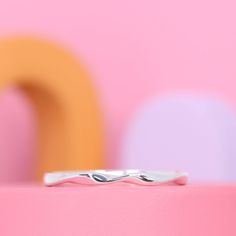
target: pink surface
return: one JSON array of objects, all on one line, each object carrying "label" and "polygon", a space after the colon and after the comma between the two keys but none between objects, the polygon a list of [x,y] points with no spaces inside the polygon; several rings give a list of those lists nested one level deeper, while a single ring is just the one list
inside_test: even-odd
[{"label": "pink surface", "polygon": [[34,113],[31,105],[26,96],[22,93],[20,89],[14,88],[8,88],[0,94],[0,183],[24,181],[30,181],[34,179],[35,161],[35,148],[35,118]]},{"label": "pink surface", "polygon": [[207,236],[211,235],[218,236],[232,236],[236,235],[236,228],[235,224],[236,212],[236,186],[224,185],[192,185],[184,187],[177,186],[147,187],[134,187],[120,186],[98,187],[73,187],[51,188],[32,186],[9,186],[0,188],[0,208],[1,212],[0,219],[1,225],[0,230],[0,234],[9,236],[18,235],[24,235],[47,236],[51,235],[62,236],[68,235],[73,236],[83,235],[122,236],[120,235],[177,236]]},{"label": "pink surface", "polygon": [[113,160],[112,166],[118,164],[116,160],[119,155],[120,141],[130,116],[145,99],[166,90],[187,89],[193,89],[197,91],[209,91],[228,100],[234,105],[236,104],[236,69],[235,65],[236,59],[236,23],[236,16],[235,12],[236,2],[232,0],[201,0],[197,1],[181,0],[154,0],[146,1],[136,0],[118,1],[102,0],[98,1],[94,0],[83,1],[73,0],[69,2],[52,0],[51,1],[10,0],[1,2],[0,11],[0,31],[2,36],[14,33],[31,33],[50,38],[61,42],[83,58],[93,75],[94,81],[98,87],[104,112],[108,143],[107,148],[107,153]]},{"label": "pink surface", "polygon": [[224,103],[206,96],[198,96],[186,93],[180,93],[173,95],[160,96],[144,105],[133,119],[123,142],[122,155],[122,168],[149,169],[176,170],[183,170],[189,172],[192,180],[203,181],[223,181],[236,180],[236,163],[235,159],[236,153],[236,114]]}]

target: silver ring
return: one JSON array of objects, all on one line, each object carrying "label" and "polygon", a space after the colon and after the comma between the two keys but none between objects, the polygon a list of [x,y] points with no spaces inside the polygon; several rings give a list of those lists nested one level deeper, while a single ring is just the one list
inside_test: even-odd
[{"label": "silver ring", "polygon": [[132,170],[92,170],[88,171],[74,171],[56,172],[46,173],[44,176],[44,182],[45,186],[56,186],[67,183],[71,183],[85,185],[99,185],[110,184],[120,182],[131,184],[140,185],[160,185],[165,184],[183,185],[187,184],[188,179],[188,175],[186,172],[170,171],[154,171]]}]

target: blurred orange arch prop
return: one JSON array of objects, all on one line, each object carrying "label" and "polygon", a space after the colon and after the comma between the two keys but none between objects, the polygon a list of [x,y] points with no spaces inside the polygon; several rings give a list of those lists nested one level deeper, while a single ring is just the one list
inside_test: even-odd
[{"label": "blurred orange arch prop", "polygon": [[16,85],[20,86],[30,98],[35,106],[38,117],[39,131],[38,171],[37,175],[41,178],[44,172],[49,171],[75,169],[95,169],[104,167],[103,158],[103,139],[100,114],[96,95],[88,75],[75,58],[59,46],[53,43],[41,39],[24,37],[22,38],[10,38],[0,40],[0,88],[2,89],[7,86]]}]

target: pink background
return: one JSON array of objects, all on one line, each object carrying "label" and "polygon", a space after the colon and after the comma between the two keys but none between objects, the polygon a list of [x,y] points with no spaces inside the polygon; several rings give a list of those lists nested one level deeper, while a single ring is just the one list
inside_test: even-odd
[{"label": "pink background", "polygon": [[33,108],[29,100],[22,91],[17,88],[14,87],[5,89],[0,95],[0,184],[3,182],[20,182],[31,181],[35,179],[36,165],[36,161],[33,157],[36,150],[36,145],[35,147],[36,139],[36,118],[32,112]]},{"label": "pink background", "polygon": [[[213,95],[232,105],[233,109],[236,103],[236,65],[236,2],[232,0],[200,0],[196,1],[182,0],[151,0],[147,1],[135,0],[89,0],[85,1],[73,0],[69,1],[43,0],[39,1],[25,0],[0,1],[0,37],[15,34],[31,34],[49,38],[62,44],[71,49],[86,65],[91,73],[98,91],[104,113],[104,123],[106,127],[107,153],[113,166],[118,165],[122,141],[134,113],[146,101],[159,94],[175,90],[192,90]],[[141,188],[105,187],[98,190],[94,188],[67,188],[15,187],[8,186],[0,188],[1,228],[2,235],[32,235],[32,231],[37,235],[66,235],[69,228],[71,235],[110,235],[110,231],[117,235],[142,235],[229,235],[235,235],[235,186],[220,186],[216,185],[196,186],[189,185],[185,187]],[[8,109],[7,113],[13,121],[14,116],[25,117],[34,125],[28,112],[30,107],[27,100],[19,91],[8,91],[0,109],[0,115],[5,116],[4,109]],[[6,166],[14,161],[23,163],[18,173],[21,177],[23,168],[29,161],[30,150],[25,148],[30,138],[34,137],[34,130],[26,132],[22,129],[12,131],[21,141],[22,147],[18,147],[22,156],[17,159],[17,153],[14,154],[14,160],[3,159]],[[3,132],[0,142],[5,139],[4,133],[9,131],[0,123],[0,128]],[[24,127],[25,120],[17,119],[14,125]],[[26,168],[23,177],[29,179],[31,169]],[[13,109],[16,104],[21,107],[21,115]],[[4,106],[6,100],[10,107]],[[4,158],[9,158],[8,153]],[[87,200],[90,204],[84,204]]]},{"label": "pink background", "polygon": [[94,1],[90,0],[84,1],[54,1],[9,0],[0,2],[0,36],[22,33],[39,35],[60,42],[78,55],[90,70],[98,90],[104,112],[105,123],[107,132],[107,154],[111,159],[113,166],[118,164],[118,159],[121,139],[128,124],[129,119],[135,110],[147,99],[166,90],[187,89],[192,89],[202,92],[207,91],[226,100],[235,105],[236,97],[235,93],[236,61],[236,17],[235,12],[236,4],[234,0],[201,0],[197,1],[181,0],[157,0],[144,1],[134,0],[116,1],[106,0]]}]

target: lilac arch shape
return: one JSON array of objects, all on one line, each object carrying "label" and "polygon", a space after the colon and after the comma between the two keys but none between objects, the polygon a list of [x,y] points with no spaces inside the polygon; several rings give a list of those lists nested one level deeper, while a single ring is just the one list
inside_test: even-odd
[{"label": "lilac arch shape", "polygon": [[235,161],[236,155],[236,117],[234,112],[223,102],[213,98],[205,96],[182,93],[178,94],[168,95],[157,98],[143,106],[141,110],[136,114],[124,138],[122,149],[122,167],[127,168],[150,169],[173,170],[183,170],[189,172],[192,180],[199,181],[223,181],[236,180],[236,165]]}]

